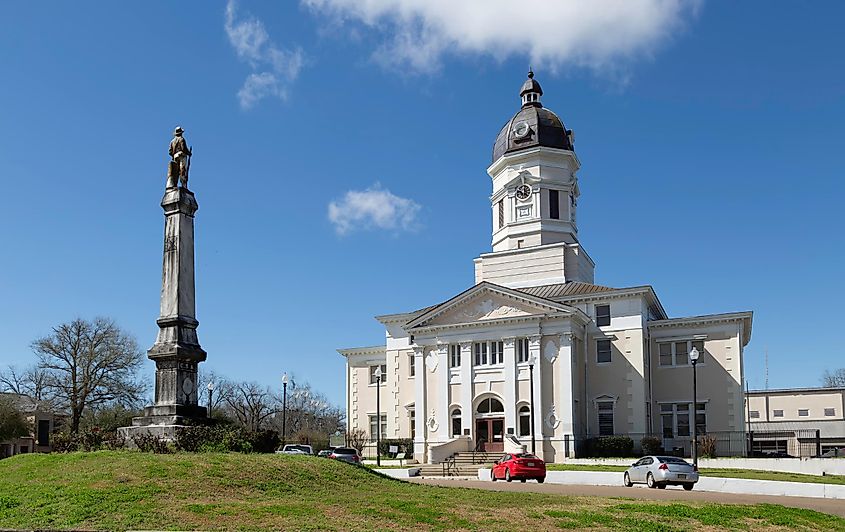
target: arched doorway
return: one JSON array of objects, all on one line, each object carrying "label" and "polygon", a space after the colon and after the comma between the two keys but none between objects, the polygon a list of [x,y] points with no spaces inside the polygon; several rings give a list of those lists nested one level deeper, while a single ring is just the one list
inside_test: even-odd
[{"label": "arched doorway", "polygon": [[504,448],[505,423],[504,420],[504,408],[502,403],[498,398],[491,396],[482,398],[476,407],[475,416],[475,430],[476,448],[488,452],[502,452]]}]

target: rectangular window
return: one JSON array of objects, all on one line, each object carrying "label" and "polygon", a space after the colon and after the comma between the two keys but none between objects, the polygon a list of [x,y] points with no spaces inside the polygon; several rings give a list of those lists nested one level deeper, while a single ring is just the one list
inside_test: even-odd
[{"label": "rectangular window", "polygon": [[415,358],[413,353],[412,353],[408,355],[409,369],[409,377],[415,377]]},{"label": "rectangular window", "polygon": [[381,370],[381,380],[380,378],[382,384],[386,383],[387,379],[387,368],[386,364],[379,366],[377,365],[369,367],[370,380],[370,384],[376,384],[377,380],[376,371],[379,367]]},{"label": "rectangular window", "polygon": [[659,366],[686,366],[690,365],[689,354],[694,347],[699,353],[699,358],[697,364],[701,364],[705,353],[703,340],[692,340],[690,341],[678,341],[674,342],[658,343],[659,357]]},{"label": "rectangular window", "polygon": [[835,416],[835,409],[833,408],[825,408],[824,411],[824,415],[829,417],[831,416]]},{"label": "rectangular window", "polygon": [[485,365],[487,364],[487,350],[488,346],[486,342],[477,342],[474,344],[475,364],[476,366]]},{"label": "rectangular window", "polygon": [[517,361],[520,363],[528,362],[529,358],[529,342],[528,338],[520,338],[516,340]]},{"label": "rectangular window", "polygon": [[498,227],[499,229],[503,228],[505,224],[504,209],[504,200],[500,199],[498,202]]},{"label": "rectangular window", "polygon": [[607,339],[599,339],[596,344],[597,348],[597,363],[607,363],[611,362],[611,341]]},{"label": "rectangular window", "polygon": [[559,190],[549,190],[549,210],[551,219],[560,219],[559,208]]},{"label": "rectangular window", "polygon": [[[668,403],[660,405],[661,418],[663,438],[688,437],[691,435],[691,403],[677,403],[675,404]],[[706,403],[698,403],[695,415],[695,420],[696,432],[700,435],[706,433]]]},{"label": "rectangular window", "polygon": [[658,344],[659,350],[659,358],[660,356],[659,364],[662,366],[672,366],[672,345],[669,343],[662,343]]},{"label": "rectangular window", "polygon": [[456,368],[461,366],[461,348],[460,344],[450,344],[450,367]]},{"label": "rectangular window", "polygon": [[675,342],[675,364],[680,366],[681,365],[689,365],[687,342],[683,342]]},{"label": "rectangular window", "polygon": [[676,404],[676,412],[677,434],[680,437],[690,436],[690,425],[689,404]]},{"label": "rectangular window", "polygon": [[415,439],[416,431],[416,422],[415,409],[411,409],[409,412],[410,434],[411,439]]},{"label": "rectangular window", "polygon": [[773,417],[784,417],[784,411],[782,410],[773,410]]},{"label": "rectangular window", "polygon": [[[370,437],[372,441],[377,441],[378,421],[379,416],[375,415],[369,415],[370,431]],[[380,415],[381,421],[381,439],[387,439],[387,414]]]},{"label": "rectangular window", "polygon": [[598,413],[599,435],[602,436],[610,436],[614,434],[614,422],[613,401],[602,401],[597,403]]},{"label": "rectangular window", "polygon": [[503,364],[503,341],[494,342],[491,342],[490,359],[490,365]]},{"label": "rectangular window", "polygon": [[50,420],[39,420],[38,423],[38,434],[37,434],[39,446],[46,446],[50,444],[49,438],[50,424]]},{"label": "rectangular window", "polygon": [[809,410],[807,409],[799,409],[798,412],[799,417],[808,417],[809,415]]},{"label": "rectangular window", "polygon": [[608,326],[611,324],[610,305],[595,305],[596,321],[596,325],[600,327],[604,326]]},{"label": "rectangular window", "polygon": [[749,413],[749,417],[752,419],[756,419],[760,417],[759,411],[755,410],[750,410]]}]

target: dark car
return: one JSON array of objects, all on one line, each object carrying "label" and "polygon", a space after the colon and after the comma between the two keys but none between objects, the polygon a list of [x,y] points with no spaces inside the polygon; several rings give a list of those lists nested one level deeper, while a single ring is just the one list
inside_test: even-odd
[{"label": "dark car", "polygon": [[333,449],[329,457],[331,459],[342,461],[353,464],[359,464],[361,460],[360,456],[357,450],[353,448],[343,447],[340,447]]}]

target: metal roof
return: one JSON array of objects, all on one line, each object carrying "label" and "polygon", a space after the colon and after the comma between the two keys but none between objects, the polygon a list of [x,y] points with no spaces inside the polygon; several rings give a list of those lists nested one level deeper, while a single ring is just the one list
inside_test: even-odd
[{"label": "metal roof", "polygon": [[589,294],[614,291],[618,289],[610,287],[575,281],[565,283],[546,285],[532,287],[518,288],[519,291],[542,298],[549,298]]}]

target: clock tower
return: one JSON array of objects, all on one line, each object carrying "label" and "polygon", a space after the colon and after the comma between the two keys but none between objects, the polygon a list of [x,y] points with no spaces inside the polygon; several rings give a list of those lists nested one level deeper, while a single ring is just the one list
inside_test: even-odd
[{"label": "clock tower", "polygon": [[492,212],[492,251],[476,259],[476,283],[483,280],[514,287],[559,283],[575,280],[592,284],[594,264],[578,242],[577,207],[579,193],[577,173],[581,165],[574,151],[574,133],[566,128],[559,117],[541,104],[542,88],[530,70],[520,92],[521,108],[501,129],[494,144],[491,164],[487,170],[492,180],[491,208]]}]

